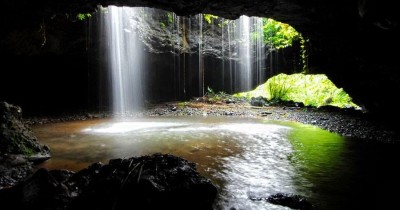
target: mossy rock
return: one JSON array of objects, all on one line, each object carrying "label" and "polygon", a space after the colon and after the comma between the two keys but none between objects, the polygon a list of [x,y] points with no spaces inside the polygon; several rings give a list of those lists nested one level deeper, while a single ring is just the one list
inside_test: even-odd
[{"label": "mossy rock", "polygon": [[22,116],[22,110],[20,107],[9,104],[6,102],[0,102],[0,155],[9,154],[22,154],[28,157],[42,157],[39,159],[48,159],[50,156],[50,151],[48,146],[39,144],[39,143],[33,133],[28,126],[23,123]]}]

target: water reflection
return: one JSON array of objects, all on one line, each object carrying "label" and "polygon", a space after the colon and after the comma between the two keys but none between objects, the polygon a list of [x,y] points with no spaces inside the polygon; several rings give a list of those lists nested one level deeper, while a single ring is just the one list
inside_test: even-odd
[{"label": "water reflection", "polygon": [[[397,147],[386,148],[376,145],[369,147],[317,128],[296,123],[271,122],[252,119],[214,118],[209,117],[201,118],[181,118],[165,117],[161,118],[146,118],[120,122],[100,120],[51,124],[33,127],[40,141],[50,146],[53,152],[53,158],[40,166],[48,168],[64,168],[72,170],[79,170],[94,162],[105,162],[109,159],[151,154],[157,152],[173,154],[195,162],[200,173],[212,179],[219,189],[218,201],[215,206],[216,209],[287,209],[280,206],[270,204],[264,201],[251,201],[248,197],[263,197],[280,192],[297,194],[305,196],[315,205],[316,209],[357,209],[365,203],[362,198],[374,198],[364,192],[371,193],[375,190],[391,191],[391,186],[382,188],[373,177],[378,174],[370,171],[379,170],[394,173],[389,164],[365,164],[364,160],[374,163],[375,159],[387,163],[398,159]],[[394,186],[399,186],[397,179],[390,175],[389,179]],[[359,187],[367,184],[373,188],[365,191],[366,187]],[[371,151],[379,151],[378,155]],[[387,180],[383,184],[390,184]]]}]

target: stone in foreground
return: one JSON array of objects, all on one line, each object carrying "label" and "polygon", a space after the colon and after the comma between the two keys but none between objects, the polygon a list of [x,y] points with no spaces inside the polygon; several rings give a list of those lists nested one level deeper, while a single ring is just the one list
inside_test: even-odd
[{"label": "stone in foreground", "polygon": [[113,159],[106,165],[96,163],[76,173],[59,170],[48,171],[44,169],[40,169],[28,180],[14,187],[0,191],[0,201],[3,207],[8,205],[14,209],[132,209],[211,209],[217,193],[216,187],[207,179],[201,176],[196,170],[195,164],[181,158],[171,155],[156,154],[151,156],[134,157],[127,159]]}]

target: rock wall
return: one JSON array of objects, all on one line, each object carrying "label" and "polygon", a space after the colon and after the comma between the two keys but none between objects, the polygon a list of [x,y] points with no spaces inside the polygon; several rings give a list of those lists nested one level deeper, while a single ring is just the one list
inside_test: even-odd
[{"label": "rock wall", "polygon": [[20,154],[28,156],[32,156],[36,155],[50,157],[50,151],[48,147],[44,145],[39,144],[38,140],[33,134],[29,127],[24,124],[22,120],[22,110],[20,107],[11,105],[5,102],[0,102],[0,155],[9,154]]},{"label": "rock wall", "polygon": [[31,130],[22,120],[22,111],[20,107],[9,104],[5,102],[0,102],[0,188],[11,186],[24,179],[33,172],[34,163],[39,163],[50,158],[50,150],[48,146],[39,144],[39,143]]}]

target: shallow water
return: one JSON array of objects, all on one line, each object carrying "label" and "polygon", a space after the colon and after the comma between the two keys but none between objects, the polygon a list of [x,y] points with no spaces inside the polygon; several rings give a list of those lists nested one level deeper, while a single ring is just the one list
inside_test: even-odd
[{"label": "shallow water", "polygon": [[290,209],[271,204],[265,201],[252,201],[248,197],[263,197],[280,192],[298,194],[305,197],[318,209],[377,209],[388,208],[396,203],[395,193],[400,186],[399,173],[395,171],[400,155],[398,146],[363,143],[353,139],[348,139],[312,126],[288,122],[274,122],[262,120],[208,117],[158,117],[156,118],[143,118],[126,121],[98,120],[58,123],[34,126],[33,129],[40,142],[50,146],[53,158],[39,166],[51,169],[67,169],[76,171],[86,167],[93,162],[106,162],[110,159],[161,153],[168,153],[182,157],[196,163],[199,172],[210,179],[218,186],[219,196],[215,205],[215,209]]}]

